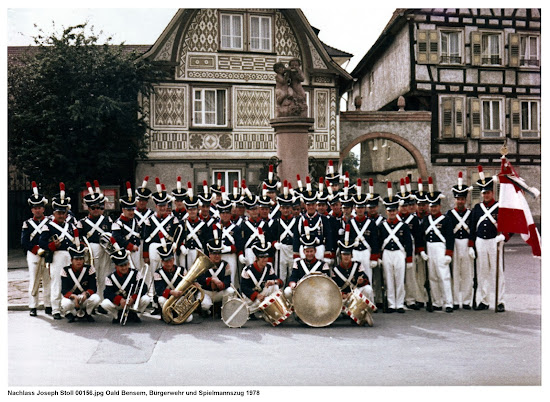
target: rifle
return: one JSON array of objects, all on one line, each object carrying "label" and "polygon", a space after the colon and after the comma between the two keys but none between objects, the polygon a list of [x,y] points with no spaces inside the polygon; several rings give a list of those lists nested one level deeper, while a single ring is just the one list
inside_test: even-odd
[{"label": "rifle", "polygon": [[473,284],[473,295],[472,308],[475,310],[477,306],[476,300],[476,296],[478,284],[477,273],[477,266],[476,259],[474,259],[473,266],[474,271]]},{"label": "rifle", "polygon": [[424,265],[425,269],[425,276],[426,276],[424,285],[427,292],[428,300],[426,306],[426,310],[429,312],[433,312],[433,306],[432,302],[431,289],[429,279],[429,273],[428,266],[427,262],[423,260]]},{"label": "rifle", "polygon": [[380,273],[380,279],[381,289],[383,301],[382,300],[383,306],[383,310],[382,308],[383,313],[387,313],[388,309],[388,307],[387,294],[384,279],[383,264],[384,263],[380,262],[377,268],[379,269]]}]

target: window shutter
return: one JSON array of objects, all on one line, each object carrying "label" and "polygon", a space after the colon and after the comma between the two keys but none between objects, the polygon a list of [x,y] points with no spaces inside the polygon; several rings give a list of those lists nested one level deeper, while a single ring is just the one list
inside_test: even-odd
[{"label": "window shutter", "polygon": [[464,133],[463,110],[463,99],[461,98],[456,98],[454,99],[455,107],[455,137],[459,138],[463,138],[464,137]]},{"label": "window shutter", "polygon": [[441,132],[443,138],[449,137],[453,137],[453,98],[444,98],[442,101],[442,128]]},{"label": "window shutter", "polygon": [[429,60],[430,64],[438,64],[439,59],[438,50],[439,46],[438,39],[438,32],[434,30],[430,31],[429,32]]},{"label": "window shutter", "polygon": [[521,127],[520,112],[521,114],[520,101],[517,99],[510,99],[511,123],[511,138],[520,138]]},{"label": "window shutter", "polygon": [[481,65],[481,51],[482,35],[480,32],[474,31],[472,32],[471,33],[471,53],[472,57],[471,64],[474,65]]},{"label": "window shutter", "polygon": [[423,30],[418,30],[417,33],[417,60],[418,64],[429,64],[429,31]]},{"label": "window shutter", "polygon": [[514,67],[518,67],[520,64],[520,38],[519,34],[511,33],[509,35],[509,47],[510,51],[509,60],[509,66]]},{"label": "window shutter", "polygon": [[474,98],[470,100],[470,103],[471,129],[470,133],[472,138],[480,138],[481,132],[481,104],[480,99]]}]

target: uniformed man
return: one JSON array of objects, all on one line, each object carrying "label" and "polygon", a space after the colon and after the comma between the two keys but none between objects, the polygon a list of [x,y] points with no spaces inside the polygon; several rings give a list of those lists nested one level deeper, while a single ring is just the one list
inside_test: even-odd
[{"label": "uniformed man", "polygon": [[[385,218],[379,212],[380,195],[374,192],[374,183],[372,178],[369,178],[368,193],[366,203],[366,214],[367,218],[374,222],[375,226],[378,228],[380,224]],[[381,256],[379,255],[378,264],[372,268],[372,278],[371,278],[374,295],[374,301],[377,307],[383,307],[384,297],[382,289],[383,283],[383,272]]]},{"label": "uniformed man", "polygon": [[250,197],[246,197],[243,201],[247,212],[247,215],[239,227],[240,233],[240,237],[244,243],[237,247],[243,251],[239,252],[239,261],[244,267],[253,263],[256,259],[251,247],[255,241],[257,241],[259,234],[258,229],[267,230],[270,221],[260,219],[259,212],[258,197],[251,194]]},{"label": "uniformed man", "polygon": [[199,218],[204,221],[209,229],[211,230],[212,226],[217,220],[211,213],[210,209],[211,201],[214,197],[213,193],[209,191],[209,187],[205,179],[203,182],[203,191],[198,193],[199,203]]},{"label": "uniformed man", "polygon": [[85,264],[85,256],[86,248],[81,244],[78,235],[75,238],[75,244],[68,248],[71,258],[71,264],[63,268],[61,272],[61,292],[63,296],[61,303],[61,313],[67,318],[69,323],[75,322],[76,318],[83,319],[89,322],[95,322],[92,313],[97,306],[99,306],[101,299],[97,292],[96,271],[92,265]]},{"label": "uniformed man", "polygon": [[405,313],[405,277],[406,269],[412,267],[412,239],[409,227],[406,223],[397,219],[398,207],[400,202],[399,198],[393,195],[393,190],[391,186],[391,182],[388,182],[388,196],[382,199],[385,206],[387,218],[379,224],[379,236],[380,248],[383,271],[388,307],[386,313],[392,313],[396,311],[399,313]]},{"label": "uniformed man", "polygon": [[340,186],[340,181],[341,177],[340,174],[336,173],[334,168],[333,161],[329,159],[325,177],[326,181],[328,181],[332,194],[335,196],[339,195],[340,191],[341,191]]},{"label": "uniformed man", "polygon": [[280,186],[281,188],[281,183],[275,175],[273,165],[269,165],[268,178],[261,184],[263,189],[265,185],[265,194],[271,201],[270,206],[269,204],[270,210],[265,218],[272,219],[277,218],[280,214],[280,207],[278,203],[277,197]]},{"label": "uniformed man", "polygon": [[115,266],[115,270],[107,277],[105,282],[104,299],[101,303],[101,307],[106,311],[112,319],[112,324],[121,323],[122,315],[124,308],[128,303],[128,313],[127,320],[131,322],[141,322],[139,315],[145,311],[151,300],[151,298],[147,295],[148,289],[139,271],[130,267],[127,250],[120,249],[112,254],[111,258]]},{"label": "uniformed man", "polygon": [[253,314],[257,312],[262,301],[270,295],[276,292],[283,286],[283,282],[276,274],[272,264],[268,261],[269,259],[271,245],[261,234],[259,241],[252,246],[256,257],[254,263],[249,265],[243,269],[240,286],[244,299],[247,303],[250,313]]},{"label": "uniformed man", "polygon": [[214,263],[215,267],[211,268],[198,277],[197,281],[204,291],[204,298],[201,303],[201,315],[205,317],[215,314],[213,308],[214,303],[222,303],[225,297],[231,296],[235,291],[231,284],[231,272],[228,263],[222,260],[222,249],[223,245],[219,239],[210,239],[207,244],[207,251],[209,259]]},{"label": "uniformed man", "polygon": [[113,223],[111,227],[111,233],[117,244],[122,248],[130,251],[130,260],[135,268],[140,268],[142,264],[140,249],[141,243],[141,229],[139,225],[139,221],[135,213],[137,198],[134,194],[131,187],[130,182],[126,182],[126,186],[127,192],[125,196],[121,197],[119,201],[121,208],[121,214]]},{"label": "uniformed man", "polygon": [[401,191],[397,193],[397,197],[400,201],[398,210],[397,219],[406,223],[409,227],[412,238],[412,251],[413,249],[412,263],[407,265],[407,268],[405,274],[405,304],[408,309],[419,310],[417,303],[417,298],[418,285],[416,276],[417,272],[415,261],[415,248],[422,243],[422,230],[418,217],[410,212],[411,210],[410,205],[415,202],[414,195],[410,192],[405,184],[405,179],[401,179],[400,188]]},{"label": "uniformed man", "polygon": [[462,305],[463,309],[470,310],[473,298],[473,259],[469,256],[468,247],[470,234],[471,218],[471,210],[466,207],[467,197],[472,188],[464,185],[463,182],[462,172],[459,172],[458,179],[458,184],[452,187],[452,192],[455,199],[455,208],[448,211],[446,214],[450,220],[454,235],[454,248],[452,266],[453,300],[453,307],[456,311]]},{"label": "uniformed man", "polygon": [[80,236],[86,239],[90,247],[94,260],[93,265],[97,273],[97,288],[99,294],[102,294],[105,287],[105,278],[111,270],[111,263],[109,255],[103,246],[101,246],[100,239],[104,236],[110,237],[112,228],[112,219],[104,214],[106,198],[101,192],[97,181],[94,181],[95,189],[92,188],[90,182],[86,183],[88,192],[84,197],[84,201],[86,204],[89,212],[87,216],[78,221],[77,226]]},{"label": "uniformed man", "polygon": [[192,192],[191,182],[188,182],[188,187],[187,191],[183,189],[181,182],[181,176],[177,176],[176,189],[172,190],[171,194],[174,200],[175,208],[172,213],[181,223],[187,216],[187,212],[186,207],[184,203],[184,199],[188,193],[190,187]]},{"label": "uniformed man", "polygon": [[283,193],[278,196],[278,201],[281,213],[279,217],[272,220],[270,228],[273,238],[273,248],[276,250],[275,255],[275,266],[277,276],[286,284],[288,276],[293,266],[293,256],[294,228],[297,223],[299,218],[295,217],[292,212],[292,206],[295,198],[290,194],[288,183],[286,185],[283,189]]},{"label": "uniformed man", "polygon": [[220,216],[217,205],[222,199],[222,180],[221,173],[217,173],[216,183],[210,186],[210,193],[212,194],[212,198],[210,200],[210,215],[219,220]]},{"label": "uniformed man", "polygon": [[136,200],[136,208],[134,213],[137,219],[137,223],[140,230],[140,238],[141,238],[139,251],[140,255],[140,263],[135,267],[141,267],[145,264],[143,257],[143,247],[144,239],[145,223],[150,216],[154,214],[154,211],[148,208],[148,203],[151,197],[152,191],[146,187],[150,176],[146,176],[143,181],[141,187],[137,188],[135,192]]},{"label": "uniformed man", "polygon": [[206,221],[200,219],[198,215],[198,206],[201,199],[194,195],[191,183],[189,183],[187,194],[182,200],[187,211],[187,217],[181,223],[183,228],[182,241],[183,243],[180,247],[180,256],[179,265],[183,266],[188,270],[197,258],[197,250],[205,253],[206,243],[212,236],[211,231]]},{"label": "uniformed man", "polygon": [[[506,233],[499,233],[497,226],[499,204],[494,200],[494,177],[486,178],[480,165],[478,168],[480,178],[476,183],[480,189],[482,197],[482,201],[473,207],[471,215],[471,220],[469,250],[470,257],[477,257],[477,270],[478,286],[476,300],[480,300],[475,310],[483,310],[488,309],[489,304],[490,290],[494,285],[496,273],[496,269],[499,269],[497,312],[505,312],[504,294],[505,290],[505,280],[504,276],[502,247],[503,243],[509,240],[510,235]],[[497,247],[501,247],[500,253],[497,253]]]},{"label": "uniformed man", "polygon": [[227,198],[224,186],[222,186],[222,200],[217,205],[220,217],[220,221],[213,225],[213,238],[221,241],[223,245],[222,250],[222,259],[228,263],[231,273],[231,283],[236,284],[240,283],[240,274],[237,262],[237,256],[242,251],[241,247],[242,241],[240,230],[231,220],[231,214],[232,204]]},{"label": "uniformed man", "polygon": [[433,303],[433,309],[437,311],[444,308],[447,313],[453,313],[453,301],[450,266],[454,248],[454,239],[452,223],[449,218],[441,214],[441,199],[445,197],[441,192],[433,190],[432,178],[430,176],[429,181],[429,190],[426,196],[429,203],[430,215],[423,221],[424,241],[420,248],[420,254],[424,261],[428,262],[428,272],[431,292]]},{"label": "uniformed man", "polygon": [[39,247],[49,252],[45,257],[45,261],[50,263],[50,293],[53,318],[57,320],[64,318],[60,315],[61,302],[61,272],[64,267],[70,264],[70,255],[68,249],[74,242],[74,234],[75,226],[66,222],[70,201],[70,197],[66,197],[64,183],[60,183],[60,192],[52,198],[53,219],[49,220],[43,229],[39,239]]},{"label": "uniformed man", "polygon": [[[427,271],[427,264],[421,256],[419,247],[423,240],[420,240],[418,244],[415,244],[415,249],[414,264],[416,267],[416,282],[417,280],[416,305],[420,308],[432,308],[427,304],[429,300],[427,289],[429,285]],[[419,239],[424,237],[423,229],[424,220],[426,220],[429,213],[429,205],[426,196],[427,194],[424,190],[422,180],[419,176],[418,181],[418,189],[413,193],[415,202],[416,210],[414,214],[419,221],[421,234],[419,235]]]},{"label": "uniformed man", "polygon": [[[153,276],[155,293],[161,310],[168,299],[172,297],[179,298],[185,293],[177,288],[183,278],[187,273],[187,269],[180,265],[175,265],[175,258],[174,247],[172,243],[167,242],[162,239],[161,246],[157,250],[161,260],[161,266],[155,271]],[[190,314],[186,321],[190,323],[193,319],[193,314]],[[161,320],[163,319],[161,315]]]},{"label": "uniformed man", "polygon": [[40,248],[39,242],[40,236],[48,220],[44,214],[48,201],[45,196],[39,193],[36,183],[33,180],[32,185],[33,194],[29,197],[27,201],[31,209],[32,217],[23,222],[21,234],[21,245],[26,254],[29,276],[29,286],[28,291],[30,316],[36,316],[39,302],[39,287],[41,281],[43,290],[43,302],[46,314],[51,315],[52,313],[50,287],[50,276],[45,263],[44,255],[46,250]]},{"label": "uniformed man", "polygon": [[[333,266],[336,255],[338,236],[341,228],[340,222],[330,214],[329,204],[332,199],[333,195],[331,195],[332,188],[328,187],[324,181],[324,178],[320,177],[319,184],[317,196],[317,211],[320,215],[325,217],[326,220],[330,227],[330,230],[332,234],[332,243],[329,248],[334,251],[332,258],[328,261],[329,265]],[[330,191],[327,189],[330,188]]]}]

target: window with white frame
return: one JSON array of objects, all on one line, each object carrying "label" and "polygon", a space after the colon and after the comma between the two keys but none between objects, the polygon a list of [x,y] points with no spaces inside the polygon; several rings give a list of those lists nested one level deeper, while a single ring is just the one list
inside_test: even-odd
[{"label": "window with white frame", "polygon": [[224,49],[243,50],[243,16],[239,14],[221,14],[221,48]]},{"label": "window with white frame", "polygon": [[481,46],[482,56],[482,64],[498,65],[502,64],[502,56],[501,35],[497,33],[484,33],[482,36],[482,42]]},{"label": "window with white frame", "polygon": [[193,90],[193,126],[227,126],[227,89],[222,89],[197,88]]},{"label": "window with white frame", "polygon": [[440,34],[440,62],[446,64],[458,64],[462,63],[462,33],[458,31],[441,31]]},{"label": "window with white frame", "polygon": [[539,41],[540,37],[535,35],[522,35],[520,38],[520,66],[540,66],[540,52]]},{"label": "window with white frame", "polygon": [[272,50],[272,21],[271,17],[267,16],[250,16],[250,49],[253,51],[266,51],[268,52]]},{"label": "window with white frame", "polygon": [[241,170],[233,170],[213,169],[212,172],[212,183],[217,183],[218,174],[220,175],[221,181],[221,186],[224,186],[228,194],[232,194],[234,181],[237,181],[237,184],[240,188],[241,178]]},{"label": "window with white frame", "polygon": [[503,134],[503,114],[502,99],[481,99],[481,112],[482,136],[486,138],[492,138],[501,137]]},{"label": "window with white frame", "polygon": [[537,100],[520,100],[521,118],[521,137],[526,138],[536,138],[540,137],[540,102]]}]

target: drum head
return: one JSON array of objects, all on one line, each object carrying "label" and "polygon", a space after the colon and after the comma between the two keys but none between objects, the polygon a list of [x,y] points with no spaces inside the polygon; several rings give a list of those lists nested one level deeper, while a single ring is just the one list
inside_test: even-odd
[{"label": "drum head", "polygon": [[242,327],[248,320],[249,316],[249,312],[248,307],[244,301],[237,298],[227,300],[227,302],[223,304],[221,312],[222,320],[228,327],[235,328]]},{"label": "drum head", "polygon": [[300,280],[294,290],[293,297],[294,310],[297,316],[305,323],[310,326],[317,327],[328,326],[336,320],[342,311],[342,298],[340,290],[337,284],[327,276],[323,274],[310,274]]}]

